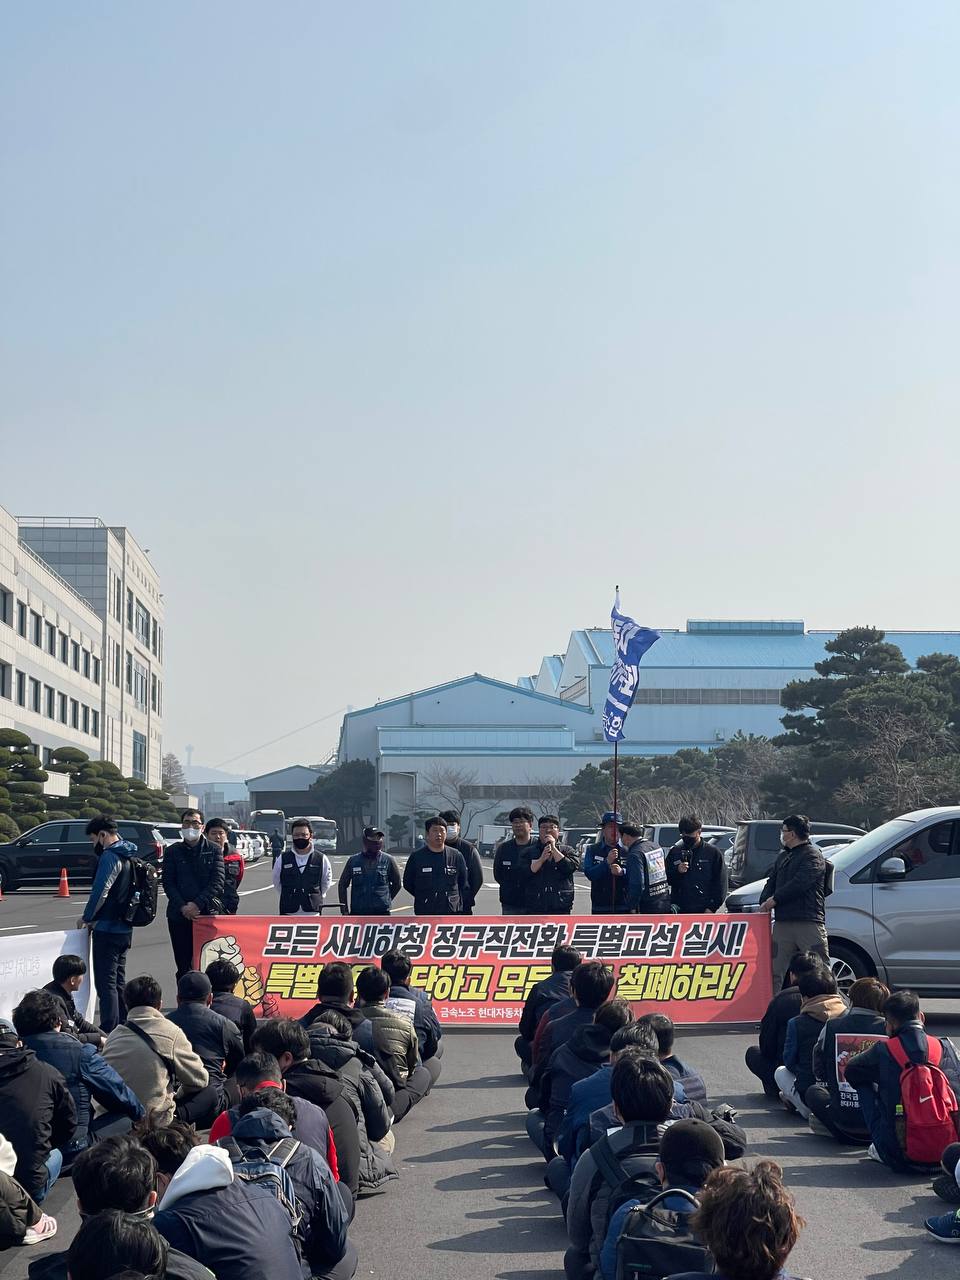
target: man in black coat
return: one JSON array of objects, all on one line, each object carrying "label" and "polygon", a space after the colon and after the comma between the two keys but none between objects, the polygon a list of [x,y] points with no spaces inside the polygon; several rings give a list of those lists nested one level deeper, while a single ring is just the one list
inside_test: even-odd
[{"label": "man in black coat", "polygon": [[175,959],[177,980],[193,968],[193,921],[202,915],[216,914],[220,910],[225,874],[222,852],[202,835],[203,815],[197,810],[185,810],[181,815],[181,833],[184,838],[165,849],[162,871],[162,886],[167,899],[167,924]]},{"label": "man in black coat", "polygon": [[446,824],[445,845],[459,851],[465,862],[467,871],[467,888],[463,895],[462,914],[473,915],[478,894],[484,882],[484,877],[482,861],[475,845],[462,837],[460,815],[454,810],[441,811],[439,816]]},{"label": "man in black coat", "polygon": [[779,991],[794,953],[809,951],[819,953],[825,963],[830,963],[825,926],[825,886],[826,864],[822,853],[810,840],[809,820],[804,815],[792,814],[783,819],[781,836],[784,847],[761,893],[760,910],[775,911],[773,931],[773,991]]},{"label": "man in black coat", "polygon": [[791,961],[787,977],[789,985],[780,991],[776,991],[764,1014],[759,1027],[759,1045],[747,1047],[745,1061],[750,1071],[761,1080],[766,1097],[778,1100],[780,1091],[775,1079],[775,1072],[782,1063],[788,1023],[800,1013],[801,997],[797,983],[801,974],[819,967],[823,963],[819,955],[797,953]]},{"label": "man in black coat", "polygon": [[702,839],[702,822],[695,815],[686,815],[679,820],[680,841],[668,851],[666,859],[667,876],[670,885],[672,904],[678,913],[699,914],[718,911],[723,905],[727,895],[727,870],[721,851]]},{"label": "man in black coat", "polygon": [[566,944],[555,947],[551,957],[551,975],[535,984],[526,999],[521,1015],[515,1047],[525,1073],[532,1061],[533,1042],[541,1017],[549,1007],[571,996],[571,980],[574,971],[582,961],[581,953]]},{"label": "man in black coat", "polygon": [[523,884],[523,861],[536,848],[532,834],[534,815],[530,809],[520,806],[510,811],[509,818],[513,832],[512,838],[503,842],[495,853],[493,870],[494,878],[499,886],[499,897],[502,915],[510,915],[523,912],[525,906]]},{"label": "man in black coat", "polygon": [[54,959],[52,971],[53,980],[44,986],[43,990],[53,995],[61,1009],[61,1030],[73,1035],[83,1043],[93,1044],[95,1048],[101,1049],[106,1039],[102,1029],[84,1019],[77,1009],[73,997],[80,988],[87,970],[87,964],[83,958],[77,955],[63,954]]},{"label": "man in black coat", "polygon": [[223,1088],[226,1076],[232,1075],[244,1055],[244,1047],[239,1029],[234,1022],[212,1010],[212,986],[206,974],[191,970],[179,979],[177,991],[177,1008],[169,1013],[168,1019],[184,1033],[208,1072],[209,1084],[196,1098],[198,1115],[190,1116],[202,1127],[207,1127],[226,1104]]},{"label": "man in black coat", "polygon": [[23,1047],[12,1024],[4,1020],[0,1022],[0,1132],[11,1144],[18,1158],[13,1176],[38,1205],[42,1203],[59,1174],[63,1164],[63,1153],[73,1138],[76,1128],[76,1107],[60,1072],[38,1059],[32,1050]]},{"label": "man in black coat", "polygon": [[211,984],[212,990],[211,1010],[233,1022],[241,1033],[245,1052],[249,1053],[252,1039],[257,1027],[257,1021],[253,1009],[248,1001],[234,993],[241,980],[240,971],[228,960],[222,959],[213,962],[207,966],[205,973]]},{"label": "man in black coat", "polygon": [[560,843],[560,821],[555,815],[545,815],[539,818],[538,826],[539,836],[529,849],[520,853],[520,878],[524,913],[539,916],[572,913],[575,894],[574,876],[580,867],[580,858],[571,846]]}]

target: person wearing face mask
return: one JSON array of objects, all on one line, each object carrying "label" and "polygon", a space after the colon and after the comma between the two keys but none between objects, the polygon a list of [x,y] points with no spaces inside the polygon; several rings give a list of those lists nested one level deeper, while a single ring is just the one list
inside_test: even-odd
[{"label": "person wearing face mask", "polygon": [[273,884],[280,894],[279,915],[318,915],[322,912],[323,901],[332,880],[332,869],[328,857],[314,848],[313,831],[308,819],[294,819],[291,825],[292,850],[285,850],[275,862],[273,869]]},{"label": "person wearing face mask", "polygon": [[175,959],[177,980],[193,968],[193,921],[202,915],[218,914],[221,910],[225,873],[223,855],[220,849],[202,835],[203,817],[199,810],[189,809],[181,813],[181,840],[165,849],[162,871],[162,886],[167,899],[167,924]]},{"label": "person wearing face mask", "polygon": [[100,1007],[100,1022],[103,1033],[108,1034],[127,1015],[123,1000],[126,955],[132,943],[132,928],[125,918],[132,886],[130,857],[138,854],[136,846],[120,839],[116,820],[100,815],[87,823],[86,834],[98,855],[97,868],[88,900],[77,926],[91,930],[94,983]]},{"label": "person wearing face mask", "polygon": [[339,904],[342,913],[363,916],[390,915],[392,901],[401,889],[400,872],[395,859],[384,851],[384,833],[375,827],[366,827],[363,832],[363,851],[347,859],[338,883]]},{"label": "person wearing face mask", "polygon": [[468,883],[463,896],[462,915],[473,915],[478,893],[484,882],[483,864],[476,846],[461,835],[461,816],[454,810],[446,810],[437,815],[446,823],[445,844],[461,853],[467,867]]},{"label": "person wearing face mask", "polygon": [[237,849],[232,849],[229,843],[229,830],[225,821],[220,818],[211,818],[204,826],[204,835],[208,841],[220,849],[224,862],[224,882],[221,903],[222,914],[237,914],[239,906],[239,885],[242,881],[245,868],[242,854]]},{"label": "person wearing face mask", "polygon": [[719,911],[725,901],[727,893],[727,870],[722,854],[714,845],[702,839],[702,822],[695,815],[686,815],[679,820],[680,841],[669,850],[666,857],[667,871],[673,905],[677,912],[696,914]]}]

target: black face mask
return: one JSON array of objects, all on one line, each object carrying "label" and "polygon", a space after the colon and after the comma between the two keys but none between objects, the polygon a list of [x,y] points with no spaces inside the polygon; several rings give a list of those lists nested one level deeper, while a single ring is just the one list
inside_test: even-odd
[{"label": "black face mask", "polygon": [[372,858],[378,855],[383,849],[383,844],[379,841],[364,841],[363,846],[363,853],[367,856]]},{"label": "black face mask", "polygon": [[312,839],[303,837],[297,837],[292,840],[294,848],[299,851],[305,851],[313,844]]},{"label": "black face mask", "polygon": [[698,837],[695,835],[682,835],[682,842],[685,848],[690,849],[695,848],[698,842]]}]

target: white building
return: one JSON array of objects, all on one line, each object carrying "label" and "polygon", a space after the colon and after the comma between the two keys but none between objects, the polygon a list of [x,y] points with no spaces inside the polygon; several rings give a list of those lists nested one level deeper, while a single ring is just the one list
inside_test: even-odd
[{"label": "white building", "polygon": [[17,520],[0,507],[0,611],[7,626],[0,624],[0,723],[28,734],[46,760],[51,749],[69,744],[117,765],[125,775],[141,778],[152,787],[160,787],[162,755],[163,648],[163,607],[157,574],[127,529],[106,527],[100,520],[32,518]]}]

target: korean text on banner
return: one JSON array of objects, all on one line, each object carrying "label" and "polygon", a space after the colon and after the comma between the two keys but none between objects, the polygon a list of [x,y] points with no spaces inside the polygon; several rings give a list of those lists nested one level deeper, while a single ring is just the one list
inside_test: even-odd
[{"label": "korean text on banner", "polygon": [[603,961],[615,969],[618,995],[650,1011],[666,1012],[677,1024],[757,1022],[762,1016],[772,995],[770,922],[767,914],[725,915],[563,917],[543,920],[465,917],[422,919],[204,916],[194,922],[195,963],[201,970],[218,957],[231,960],[243,975],[236,991],[250,1001],[260,1017],[301,1017],[316,1001],[316,980],[323,965],[335,960],[350,962],[357,971],[395,948],[407,955],[412,963],[411,985],[427,990],[443,1023],[469,1025],[516,1024],[532,985],[549,975],[551,953],[558,944],[572,944],[586,959]]},{"label": "korean text on banner", "polygon": [[88,970],[81,987],[74,997],[75,1006],[84,1018],[92,1019],[94,998],[89,969],[89,935],[86,929],[35,933],[0,937],[0,1017],[8,1019],[26,991],[37,989],[51,981],[53,961],[61,954],[79,955],[88,963]]}]

